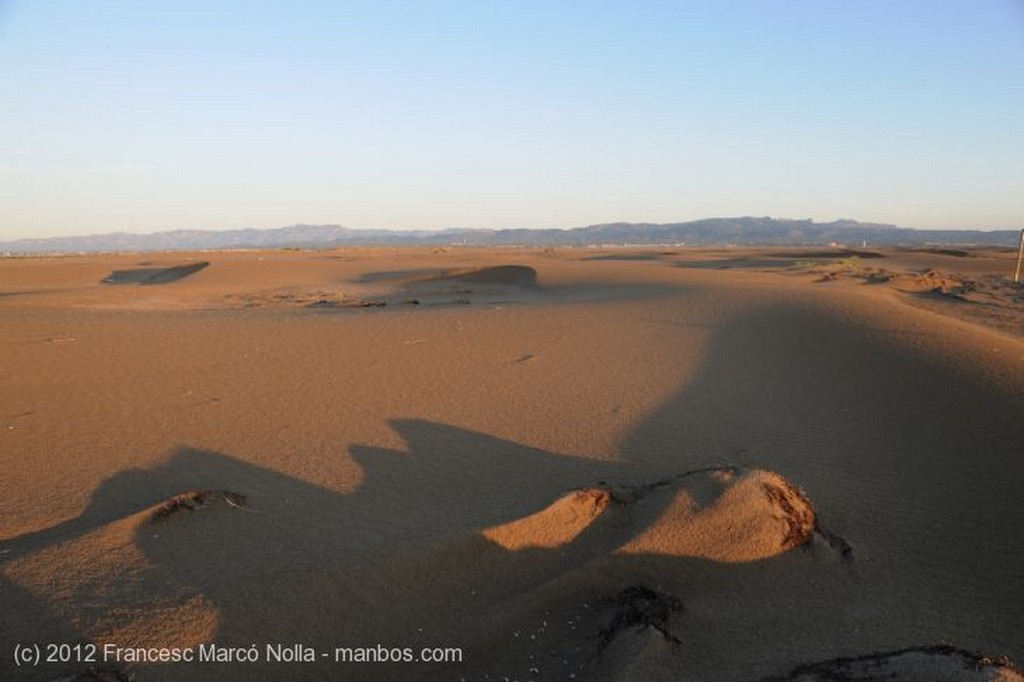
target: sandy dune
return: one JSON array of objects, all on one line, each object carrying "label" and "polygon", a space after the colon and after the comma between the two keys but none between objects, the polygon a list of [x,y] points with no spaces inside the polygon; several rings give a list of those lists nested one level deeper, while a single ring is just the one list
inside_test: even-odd
[{"label": "sandy dune", "polygon": [[[1024,334],[1021,289],[1006,280],[1013,256],[999,252],[707,250],[353,249],[5,259],[0,262],[0,550],[2,679],[273,680],[279,679],[458,680],[1021,680],[1011,661],[1024,661],[1024,458]],[[16,666],[15,646],[61,642],[122,648],[257,648],[255,662],[58,661]],[[406,649],[460,649],[461,662],[353,662],[338,655]],[[289,648],[316,652],[313,662],[269,660],[268,645]]]}]

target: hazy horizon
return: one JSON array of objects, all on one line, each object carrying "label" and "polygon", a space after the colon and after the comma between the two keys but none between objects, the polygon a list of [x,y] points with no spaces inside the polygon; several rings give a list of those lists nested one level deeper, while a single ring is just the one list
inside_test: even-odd
[{"label": "hazy horizon", "polygon": [[357,229],[566,228],[613,222],[673,223],[720,216],[772,216],[828,222],[843,218],[923,229],[1019,229],[1024,220],[1024,128],[1024,90],[1019,85],[1024,56],[1024,6],[1013,0],[824,4],[796,0],[777,3],[471,3],[430,1],[392,4],[311,2],[274,6],[238,2],[162,5],[122,2],[0,3],[0,71],[7,98],[0,114],[0,241],[122,232],[143,234],[181,229],[270,229],[297,224],[339,224]]},{"label": "hazy horizon", "polygon": [[865,221],[847,217],[841,217],[828,220],[819,220],[812,218],[798,218],[786,216],[704,216],[698,218],[660,222],[623,220],[610,220],[582,225],[542,225],[533,227],[453,226],[408,228],[402,227],[373,227],[346,225],[341,223],[290,223],[285,225],[221,227],[216,228],[179,227],[152,230],[138,229],[122,229],[22,237],[0,238],[0,243],[40,239],[69,239],[119,234],[146,236],[168,233],[196,231],[205,232],[225,232],[249,230],[272,231],[300,227],[337,227],[354,231],[425,232],[439,232],[463,230],[497,231],[507,229],[544,230],[568,230],[614,224],[646,224],[659,225],[692,223],[707,220],[737,220],[763,217],[780,221],[799,221],[808,220],[819,225],[842,221],[851,221],[867,224],[884,224],[902,228],[922,230],[937,229],[951,232],[956,230],[991,232],[1024,229],[1018,226],[1003,228],[972,227],[924,228],[899,224],[888,221]]}]

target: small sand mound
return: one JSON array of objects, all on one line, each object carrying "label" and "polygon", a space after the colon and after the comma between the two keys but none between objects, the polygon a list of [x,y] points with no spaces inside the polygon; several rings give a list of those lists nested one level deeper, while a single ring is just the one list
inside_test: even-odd
[{"label": "small sand mound", "polygon": [[929,269],[919,275],[911,277],[905,276],[898,279],[898,288],[908,293],[930,293],[956,297],[961,297],[975,289],[975,283],[954,274],[948,273],[933,269]]},{"label": "small sand mound", "polygon": [[776,473],[762,470],[701,472],[681,479],[679,483],[653,492],[635,504],[664,506],[664,511],[644,532],[621,549],[624,553],[649,553],[698,557],[723,562],[741,562],[762,559],[782,553],[807,542],[815,531],[816,517],[812,504],[798,488]]},{"label": "small sand mound", "polygon": [[915,647],[888,652],[875,653],[854,657],[838,658],[798,666],[785,675],[765,678],[764,682],[822,682],[840,680],[891,680],[909,682],[924,680],[931,682],[960,682],[975,681],[1024,682],[1024,677],[1005,657],[995,658],[946,645]]},{"label": "small sand mound", "polygon": [[598,488],[571,492],[560,498],[543,510],[521,519],[485,530],[482,535],[509,551],[530,548],[554,548],[570,543],[605,512],[612,500],[611,492]]},{"label": "small sand mound", "polygon": [[[613,503],[643,531],[617,548],[620,553],[643,553],[698,557],[725,562],[751,561],[776,555],[805,544],[818,529],[813,505],[802,491],[777,473],[763,470],[740,470],[730,466],[690,472],[642,486],[580,489],[566,494],[536,513],[483,531],[481,535],[507,550],[558,548],[574,542],[601,520]],[[830,545],[842,551],[844,558],[852,551],[842,538],[822,530]]]},{"label": "small sand mound", "polygon": [[120,270],[114,271],[101,281],[105,284],[136,284],[149,285],[170,283],[184,278],[207,267],[210,263],[204,261],[194,263],[162,268],[140,268],[128,270]]},{"label": "small sand mound", "polygon": [[525,288],[532,288],[537,286],[537,274],[535,269],[531,267],[518,265],[504,265],[491,267],[449,270],[440,275],[419,281],[442,281],[467,284],[469,283],[514,286]]},{"label": "small sand mound", "polygon": [[182,510],[192,511],[202,509],[218,502],[222,502],[231,508],[246,509],[246,497],[240,494],[223,490],[202,490],[184,493],[170,498],[155,509],[152,514],[152,520],[162,520]]}]

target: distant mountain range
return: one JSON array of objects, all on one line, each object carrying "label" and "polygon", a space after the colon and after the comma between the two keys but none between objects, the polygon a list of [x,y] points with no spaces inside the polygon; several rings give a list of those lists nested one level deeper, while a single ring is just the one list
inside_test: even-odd
[{"label": "distant mountain range", "polygon": [[679,245],[708,246],[712,245],[817,246],[832,244],[891,246],[1016,246],[1019,234],[1016,230],[917,230],[890,225],[841,220],[826,223],[765,217],[740,217],[736,218],[713,218],[687,222],[662,224],[638,223],[614,223],[566,229],[455,229],[432,231],[406,231],[352,229],[336,225],[297,225],[275,229],[197,230],[178,230],[148,234],[119,233],[0,242],[0,253],[147,251],[252,248],[269,248],[395,245],[445,246],[450,245],[485,246]]}]

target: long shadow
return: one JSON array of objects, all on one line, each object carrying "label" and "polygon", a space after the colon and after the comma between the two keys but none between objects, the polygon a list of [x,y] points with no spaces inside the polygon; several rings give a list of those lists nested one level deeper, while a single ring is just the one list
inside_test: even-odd
[{"label": "long shadow", "polygon": [[[539,584],[573,564],[593,558],[597,552],[588,541],[566,551],[509,553],[476,535],[481,528],[511,521],[542,508],[566,490],[616,477],[623,467],[566,457],[450,426],[411,420],[392,423],[408,444],[405,452],[355,446],[351,452],[366,471],[364,484],[352,494],[341,494],[213,452],[182,447],[157,468],[121,472],[102,483],[79,518],[6,542],[2,550],[5,567],[40,550],[60,552],[123,519],[134,519],[130,537],[152,567],[123,584],[104,584],[78,591],[75,601],[103,601],[105,610],[121,612],[196,594],[217,607],[219,624],[214,641],[227,645],[301,642],[328,651],[340,641],[430,643],[415,620],[426,608],[445,609],[474,577],[481,583],[473,603],[512,596],[507,587],[488,578],[506,574],[513,559],[518,586],[525,578]],[[7,614],[45,614],[32,623],[13,620],[4,624],[3,641],[89,641],[72,626],[59,626],[60,617],[75,614],[80,622],[100,614],[68,604],[50,605],[46,586],[34,585],[38,594],[5,582]],[[247,497],[244,509],[216,508],[179,512],[157,520],[161,502],[188,490],[238,490]],[[279,666],[248,666],[238,669],[212,664],[204,668],[186,667],[187,674],[212,679],[252,679],[253,672],[270,680],[281,674]],[[70,668],[52,665],[19,673],[19,679],[53,679]],[[72,551],[77,561],[101,560],[104,547]],[[331,677],[336,668],[322,663],[305,671],[311,676]],[[378,675],[407,678],[411,669],[383,669]],[[527,487],[509,483],[522,480],[526,470],[535,478]],[[614,536],[623,540],[635,531],[619,528]],[[443,622],[435,622],[434,635],[445,629]],[[418,569],[434,574],[425,581]]]},{"label": "long shadow", "polygon": [[[124,612],[196,594],[217,607],[219,625],[212,641],[225,646],[299,642],[326,652],[341,644],[391,643],[417,647],[438,645],[466,647],[466,666],[348,666],[353,679],[445,678],[454,672],[501,670],[524,674],[530,643],[498,645],[494,640],[508,634],[509,623],[528,623],[540,602],[593,599],[637,580],[652,580],[669,565],[688,581],[707,561],[675,559],[652,569],[644,556],[609,560],[605,557],[660,516],[657,505],[639,516],[613,510],[604,526],[584,532],[572,544],[555,549],[506,550],[478,535],[481,527],[512,521],[544,506],[568,488],[604,482],[624,472],[621,465],[576,460],[453,427],[426,422],[406,421],[394,423],[407,442],[406,452],[357,447],[356,456],[367,469],[366,485],[346,496],[212,452],[181,448],[160,467],[115,475],[98,488],[89,507],[73,525],[62,524],[45,543],[39,533],[8,543],[17,553],[46,547],[58,550],[120,519],[140,517],[130,537],[153,568],[125,583],[102,583],[95,594],[83,589],[74,599],[84,602],[101,599],[105,610]],[[339,665],[321,661],[296,668],[263,662],[257,665],[209,664],[137,669],[142,679],[280,679],[338,679]],[[11,612],[46,616],[34,624],[13,621],[5,625],[4,639],[75,642],[92,640],[72,627],[57,627],[61,613],[89,617],[88,607],[51,605],[47,599],[13,585]],[[206,488],[245,490],[246,509],[214,508],[154,518],[154,504],[177,492]],[[574,642],[577,669],[583,673],[598,653],[596,637],[607,615],[604,611],[583,624]],[[19,679],[54,679],[75,669],[51,665],[19,675]],[[600,578],[581,589],[572,579],[562,588],[549,585],[588,570]],[[101,559],[103,549],[73,552],[77,560]],[[477,622],[481,634],[465,642],[465,621]],[[535,478],[528,486],[508,484],[523,480],[525,470]]]},{"label": "long shadow", "polygon": [[126,284],[155,285],[171,283],[189,276],[209,266],[209,262],[203,261],[188,264],[169,267],[160,267],[136,268],[128,270],[117,270],[112,272],[100,282],[101,284],[122,285]]},{"label": "long shadow", "polygon": [[841,309],[780,304],[734,320],[717,332],[698,375],[627,440],[622,449],[624,458],[656,472],[696,466],[710,459],[777,470],[809,492],[823,521],[852,544],[859,589],[850,602],[837,604],[836,623],[843,623],[844,653],[862,653],[850,647],[868,631],[874,639],[902,645],[949,641],[965,646],[1001,651],[1017,661],[1024,657],[1024,551],[1018,539],[1024,534],[1024,505],[1019,504],[1024,470],[1024,394],[1010,382],[998,384],[931,352],[912,335],[886,328],[868,328],[844,319]]},{"label": "long shadow", "polygon": [[[768,675],[804,661],[867,648],[934,642],[969,633],[957,644],[1024,656],[1014,633],[1024,632],[1024,604],[990,587],[1020,584],[1018,532],[1024,530],[1024,513],[1014,494],[1024,466],[1013,443],[1024,443],[1024,399],[915,353],[884,330],[866,330],[814,310],[787,306],[736,319],[717,332],[701,372],[626,440],[619,463],[572,458],[444,424],[417,420],[391,422],[406,444],[404,451],[354,445],[349,451],[365,471],[362,485],[345,495],[211,451],[182,447],[156,468],[123,472],[102,483],[80,518],[3,544],[4,569],[42,549],[58,550],[186,490],[223,489],[246,495],[246,509],[222,507],[139,520],[131,538],[150,566],[128,589],[115,582],[99,594],[75,594],[73,600],[99,600],[110,610],[188,594],[200,595],[217,610],[216,643],[302,643],[326,652],[347,645],[466,646],[468,660],[461,666],[286,664],[153,666],[140,668],[141,679],[433,679],[494,670],[529,675],[537,640],[513,642],[540,613],[572,614],[630,584],[645,582],[679,594],[687,606],[679,627],[687,642],[708,654],[708,670],[740,664],[722,660],[722,642],[764,654],[749,672]],[[612,517],[609,527],[585,533],[565,548],[507,551],[479,536],[480,529],[514,520],[544,507],[565,491],[606,482],[635,484],[722,462],[776,469],[809,491],[828,523],[852,541],[856,558],[853,572],[822,568],[817,549],[746,564],[719,564],[691,557],[608,554],[657,518],[657,509],[643,518]],[[53,596],[4,582],[3,639],[79,637],[66,616],[76,605],[56,605]],[[570,631],[553,627],[531,634],[576,646],[569,656],[582,674],[602,665],[595,638],[607,611],[595,610]],[[778,605],[770,619],[745,604],[763,601],[766,564],[789,577],[770,586]],[[565,680],[567,670],[548,667],[540,677]],[[461,643],[468,622],[476,635]],[[31,673],[52,680],[58,670]],[[28,624],[14,614],[35,614]],[[797,658],[775,661],[781,651]],[[803,619],[815,611],[814,628]]]}]

